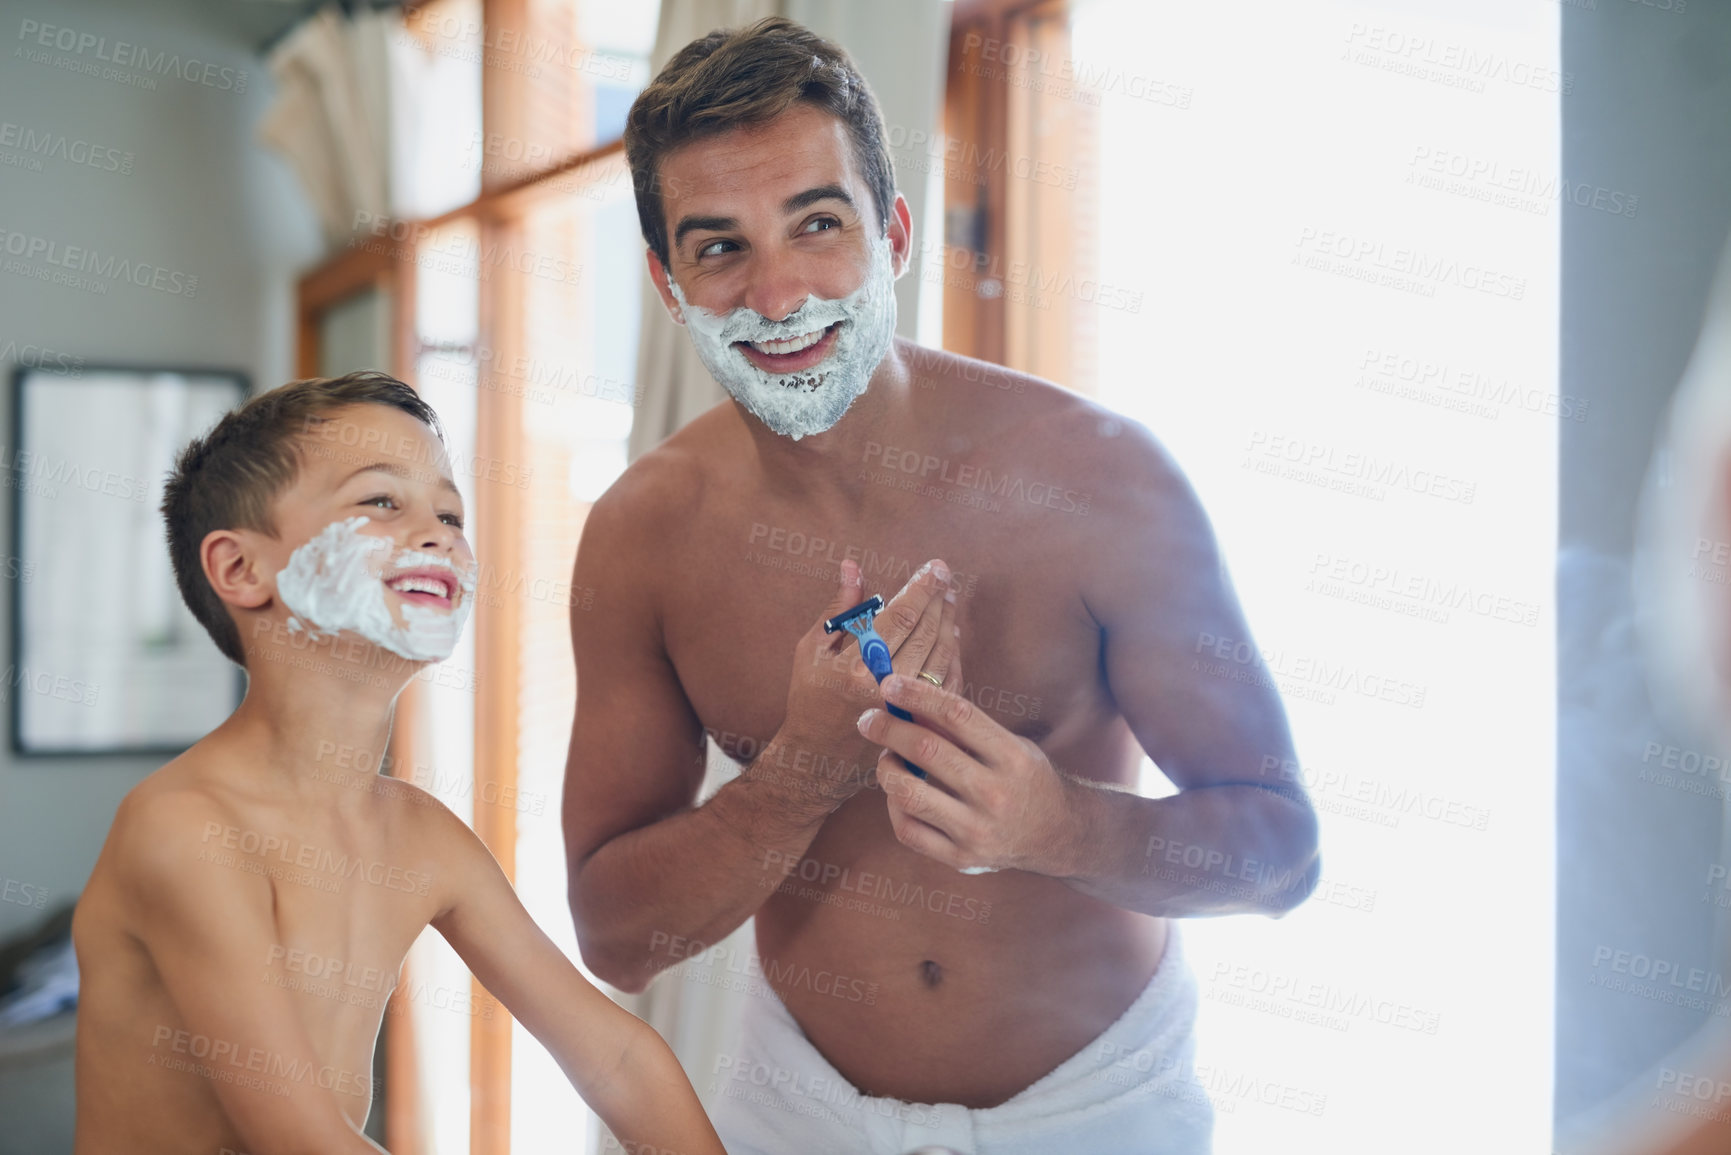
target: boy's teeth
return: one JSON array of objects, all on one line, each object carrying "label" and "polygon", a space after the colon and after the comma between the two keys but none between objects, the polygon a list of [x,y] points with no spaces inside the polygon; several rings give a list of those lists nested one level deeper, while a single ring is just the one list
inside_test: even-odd
[{"label": "boy's teeth", "polygon": [[418,577],[403,577],[390,582],[390,588],[399,592],[424,592],[443,597],[449,597],[449,588],[447,584],[437,579]]},{"label": "boy's teeth", "polygon": [[797,352],[809,347],[820,341],[826,330],[819,330],[799,337],[783,340],[748,342],[753,349],[762,353],[778,355],[785,355]]}]

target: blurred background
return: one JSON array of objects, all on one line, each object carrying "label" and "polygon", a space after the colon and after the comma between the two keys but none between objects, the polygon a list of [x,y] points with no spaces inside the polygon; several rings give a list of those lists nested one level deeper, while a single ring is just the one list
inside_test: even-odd
[{"label": "blurred background", "polygon": [[[1051,378],[1150,426],[1183,464],[1213,518],[1265,662],[1282,689],[1323,829],[1325,878],[1312,900],[1284,920],[1208,920],[1184,928],[1203,996],[1195,1086],[1216,1101],[1218,1151],[1462,1150],[1538,1151],[1728,1006],[1723,995],[1682,1005],[1609,976],[1639,956],[1722,975],[1728,965],[1707,880],[1725,858],[1722,759],[1651,699],[1628,588],[1636,502],[1660,420],[1694,345],[1731,209],[1731,8],[1698,0],[1248,0],[1231,6],[1111,0],[443,0],[312,5],[293,0],[0,0],[0,352],[10,397],[0,409],[6,712],[0,788],[0,1153],[70,1151],[76,977],[67,970],[63,928],[123,794],[232,705],[233,687],[174,597],[154,515],[167,453],[224,392],[378,366],[416,385],[443,417],[482,565],[477,615],[458,655],[403,696],[393,771],[435,791],[489,843],[542,926],[577,960],[557,813],[574,693],[566,618],[592,608],[569,580],[586,510],[630,461],[721,397],[649,294],[620,130],[632,99],[674,49],[711,29],[784,13],[845,45],[876,89],[919,247],[897,302],[904,337]],[[553,1063],[430,930],[416,946],[381,1036],[374,1135],[399,1155],[600,1152],[609,1143]],[[664,1032],[711,1103],[744,993],[727,980],[749,944],[749,928],[624,1002]],[[1171,789],[1150,762],[1144,790]]]}]

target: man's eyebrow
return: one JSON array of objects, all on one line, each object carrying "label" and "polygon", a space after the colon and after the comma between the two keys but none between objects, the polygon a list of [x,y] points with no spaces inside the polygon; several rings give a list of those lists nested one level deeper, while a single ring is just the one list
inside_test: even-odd
[{"label": "man's eyebrow", "polygon": [[738,229],[738,222],[735,218],[710,216],[688,216],[681,219],[677,227],[674,238],[674,248],[678,248],[689,233],[696,231],[715,231],[722,232]]},{"label": "man's eyebrow", "polygon": [[[857,205],[849,193],[841,185],[829,184],[808,189],[793,195],[783,202],[783,214],[792,214],[823,200],[838,200],[857,212]],[[711,231],[724,232],[738,229],[739,224],[736,218],[712,216],[688,216],[681,219],[675,231],[673,247],[677,249],[689,233],[696,231]]]},{"label": "man's eyebrow", "polygon": [[[417,470],[398,462],[386,461],[378,461],[360,467],[342,479],[339,486],[366,472],[375,471],[382,472],[408,480],[420,480],[428,471]],[[439,473],[437,480],[439,487],[461,496],[460,492],[451,479]]]},{"label": "man's eyebrow", "polygon": [[833,199],[839,200],[852,209],[857,209],[854,200],[844,188],[834,183],[809,189],[793,195],[783,203],[783,213],[794,213],[822,200]]}]

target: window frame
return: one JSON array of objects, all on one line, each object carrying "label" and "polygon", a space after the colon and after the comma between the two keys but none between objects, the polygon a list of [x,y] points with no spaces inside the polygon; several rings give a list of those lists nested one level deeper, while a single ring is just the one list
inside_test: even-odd
[{"label": "window frame", "polygon": [[[473,200],[437,215],[405,222],[391,233],[408,239],[385,248],[357,244],[336,252],[301,277],[297,287],[297,374],[305,378],[320,374],[320,321],[328,311],[359,293],[377,290],[391,300],[391,372],[414,388],[421,345],[415,324],[416,238],[459,220],[475,221],[482,248],[519,244],[523,214],[541,198],[570,191],[565,179],[623,152],[623,138],[613,138],[527,173],[491,180],[483,164],[481,190]],[[521,611],[514,598],[478,605],[473,616],[477,667],[489,670],[476,691],[473,762],[475,797],[514,797],[517,789]],[[475,1155],[509,1155],[511,1148],[512,1018],[476,1016],[471,1021],[469,1150]],[[386,1143],[397,1155],[420,1155],[428,1148],[420,1126],[422,1102],[410,1015],[385,1015]],[[520,569],[526,499],[521,487],[477,477],[475,519],[489,528],[477,540],[477,561],[486,571],[508,573]],[[520,134],[526,125],[529,75],[501,63],[497,52],[480,52],[482,134]],[[515,277],[478,279],[479,343],[508,361],[523,344],[524,295]],[[478,389],[475,454],[483,460],[516,461],[523,457],[522,398],[508,390]],[[476,806],[473,827],[514,884],[517,841],[516,810],[507,806]],[[393,765],[403,769],[427,763],[415,757],[419,721],[426,708],[417,682],[402,694],[392,738]],[[529,27],[529,0],[482,0],[482,44],[493,43],[496,35]],[[490,997],[471,976],[474,1005]],[[426,5],[427,0],[403,4],[407,15]]]}]

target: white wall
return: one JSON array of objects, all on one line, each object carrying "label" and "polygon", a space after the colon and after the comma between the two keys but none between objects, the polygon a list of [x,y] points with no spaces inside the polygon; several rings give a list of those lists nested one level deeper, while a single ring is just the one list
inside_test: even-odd
[{"label": "white wall", "polygon": [[[255,143],[252,133],[269,97],[269,80],[248,42],[207,26],[178,5],[120,0],[0,0],[0,366],[9,387],[13,363],[41,348],[87,361],[236,368],[264,388],[289,380],[293,366],[293,291],[297,274],[318,259],[316,226],[286,166]],[[88,877],[118,802],[160,760],[132,758],[19,759],[11,751],[0,746],[0,877],[48,891],[48,908],[74,899]],[[6,262],[53,270],[46,259],[7,252],[33,240],[73,246],[199,278],[191,296],[114,281],[100,294],[38,280]],[[75,142],[117,151],[98,155],[124,171],[106,171],[24,149],[25,132],[66,137],[65,153],[86,154]],[[0,938],[16,933],[46,913],[14,901],[0,901]],[[71,31],[72,51],[40,47],[30,21]],[[61,62],[155,81],[153,89],[63,67]],[[0,500],[0,553],[10,553],[9,502]],[[10,403],[0,407],[0,445],[13,448]],[[0,617],[0,664],[10,661],[6,619]],[[176,56],[193,80],[168,71]]]}]

